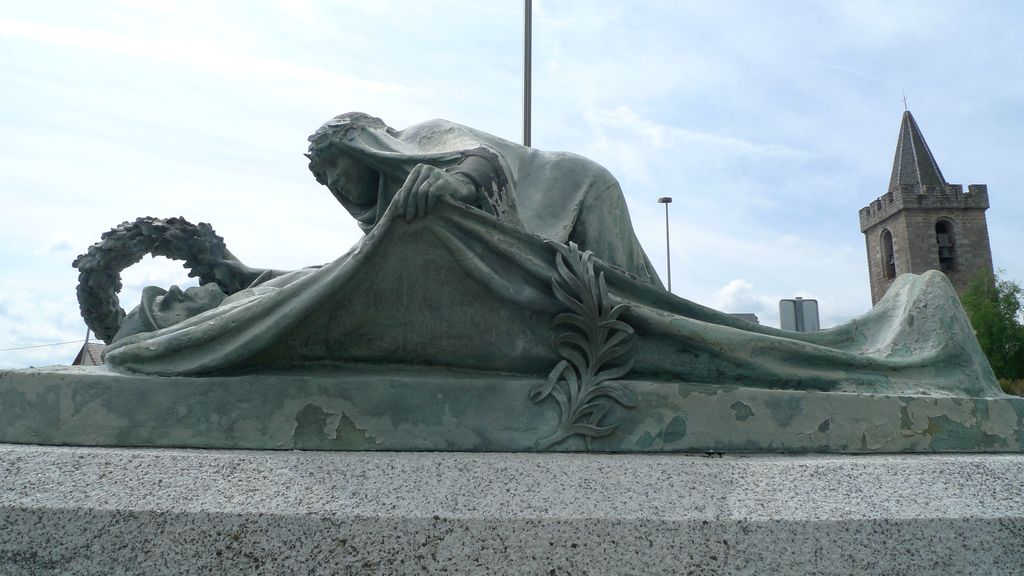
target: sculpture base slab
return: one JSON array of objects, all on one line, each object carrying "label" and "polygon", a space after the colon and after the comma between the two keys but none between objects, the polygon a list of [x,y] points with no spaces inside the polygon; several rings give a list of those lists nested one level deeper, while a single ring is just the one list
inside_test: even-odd
[{"label": "sculpture base slab", "polygon": [[79,448],[0,445],[0,574],[107,574],[111,573],[310,574],[799,574],[1022,574],[1024,506],[1019,487],[1024,471],[1024,455],[766,455],[710,457],[669,454],[548,454],[229,451]]},{"label": "sculpture base slab", "polygon": [[[118,374],[103,367],[53,367],[0,372],[0,442],[55,445],[337,450],[398,450],[535,451],[559,427],[559,408],[551,398],[537,405],[529,400],[536,379],[521,376],[422,369],[340,367],[316,371],[194,378]],[[604,421],[618,424],[611,435],[593,440],[592,450],[612,452],[823,452],[846,453],[940,452],[1024,452],[1024,397],[970,398],[943,396],[907,396],[762,389],[672,382],[626,381],[638,404],[629,410],[613,404]],[[573,436],[546,449],[557,451],[586,451],[582,437]]]}]

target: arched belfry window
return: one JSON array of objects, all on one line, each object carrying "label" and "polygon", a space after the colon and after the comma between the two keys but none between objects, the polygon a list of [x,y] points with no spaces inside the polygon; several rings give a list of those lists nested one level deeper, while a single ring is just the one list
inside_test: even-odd
[{"label": "arched belfry window", "polygon": [[896,271],[895,254],[892,233],[887,229],[882,231],[881,240],[881,253],[883,277],[886,279],[893,279],[896,275]]},{"label": "arched belfry window", "polygon": [[956,264],[955,237],[953,224],[950,220],[943,219],[936,221],[935,228],[935,234],[938,253],[939,266],[941,271],[946,272],[956,270]]}]

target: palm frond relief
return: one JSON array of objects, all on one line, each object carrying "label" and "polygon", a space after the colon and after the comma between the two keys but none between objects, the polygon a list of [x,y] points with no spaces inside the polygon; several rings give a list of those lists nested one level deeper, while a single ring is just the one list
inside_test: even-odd
[{"label": "palm frond relief", "polygon": [[636,406],[632,391],[620,379],[629,373],[633,365],[633,327],[618,318],[626,308],[626,303],[612,306],[603,272],[595,277],[593,258],[591,251],[581,252],[574,243],[548,242],[556,250],[555,261],[557,273],[551,283],[553,295],[569,309],[555,316],[552,323],[556,330],[553,345],[561,359],[551,371],[546,380],[535,385],[530,392],[531,401],[538,403],[551,396],[562,411],[559,426],[554,433],[538,442],[538,449],[547,449],[574,435],[583,435],[588,450],[592,448],[592,439],[609,435],[617,428],[617,422],[602,422],[614,402],[628,408]]}]

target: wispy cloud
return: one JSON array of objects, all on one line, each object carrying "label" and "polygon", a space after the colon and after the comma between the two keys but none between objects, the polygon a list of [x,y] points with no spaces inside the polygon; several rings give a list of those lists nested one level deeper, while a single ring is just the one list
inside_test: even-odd
[{"label": "wispy cloud", "polygon": [[653,148],[663,149],[673,145],[681,145],[715,151],[733,156],[745,158],[754,157],[786,161],[802,160],[811,156],[806,152],[779,144],[763,144],[744,139],[663,124],[642,117],[628,106],[619,106],[612,110],[594,110],[588,116],[600,129],[619,129],[630,132],[640,137],[643,143]]},{"label": "wispy cloud", "polygon": [[873,82],[882,83],[898,87],[897,83],[885,78],[856,69],[850,67],[832,63],[813,61],[809,64],[822,68],[837,71],[846,74],[869,80]]},{"label": "wispy cloud", "polygon": [[212,42],[195,38],[139,36],[108,32],[104,30],[54,26],[10,19],[0,19],[0,36],[79,49],[104,51],[132,57],[182,65],[223,75],[227,77],[256,76],[271,80],[312,82],[341,91],[352,89],[375,92],[409,91],[418,92],[422,90],[396,83],[371,80],[336,73],[319,68],[300,65],[287,60],[254,56],[244,52],[230,49],[224,42]]}]

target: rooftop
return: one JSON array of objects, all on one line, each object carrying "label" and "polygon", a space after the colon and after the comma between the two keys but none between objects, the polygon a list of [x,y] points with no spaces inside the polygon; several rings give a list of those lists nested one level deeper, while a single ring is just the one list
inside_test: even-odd
[{"label": "rooftop", "polygon": [[890,191],[909,185],[946,186],[946,182],[911,112],[907,110],[903,114],[889,187]]}]

